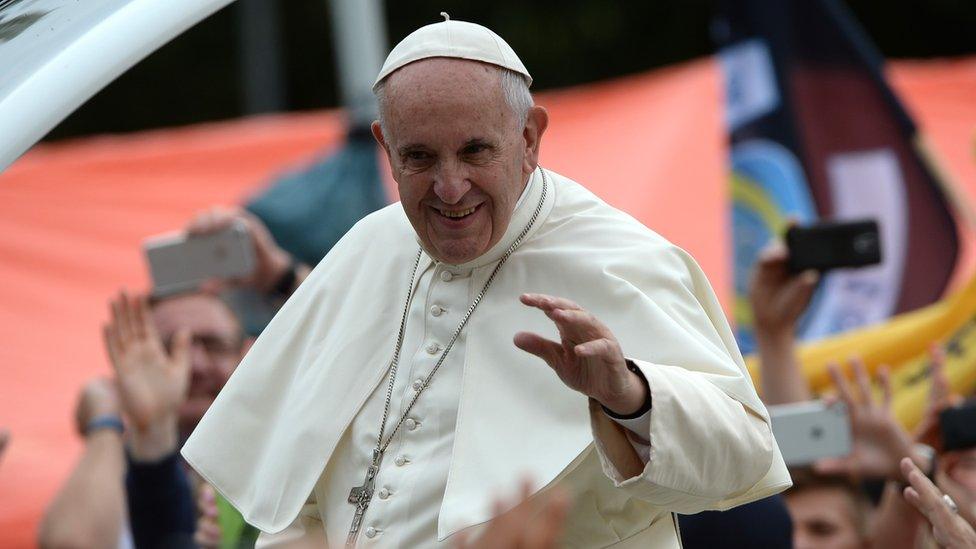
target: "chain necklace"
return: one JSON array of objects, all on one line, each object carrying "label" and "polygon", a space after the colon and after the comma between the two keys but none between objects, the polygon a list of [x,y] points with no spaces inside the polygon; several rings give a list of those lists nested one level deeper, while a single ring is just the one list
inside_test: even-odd
[{"label": "chain necklace", "polygon": [[498,262],[482,288],[467,310],[435,365],[426,377],[392,430],[389,436],[384,440],[385,425],[388,419],[405,330],[408,312],[413,295],[414,281],[422,254],[422,249],[418,251],[411,276],[396,343],[389,368],[389,377],[383,414],[376,445],[372,452],[371,463],[367,470],[364,483],[351,489],[347,502],[356,506],[356,510],[346,543],[346,547],[354,547],[363,518],[373,496],[375,478],[378,472],[383,455],[420,396],[427,387],[453,347],[472,314],[480,303],[502,266],[521,243],[540,215],[547,193],[548,183],[545,171],[540,168],[542,176],[542,189],[539,201],[530,219],[524,228]]}]

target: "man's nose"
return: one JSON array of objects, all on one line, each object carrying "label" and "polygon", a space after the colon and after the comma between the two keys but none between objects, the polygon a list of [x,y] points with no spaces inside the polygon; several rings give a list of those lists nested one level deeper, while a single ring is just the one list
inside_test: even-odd
[{"label": "man's nose", "polygon": [[438,198],[446,204],[457,204],[470,189],[471,185],[467,178],[466,172],[455,166],[443,166],[437,173],[433,189]]}]

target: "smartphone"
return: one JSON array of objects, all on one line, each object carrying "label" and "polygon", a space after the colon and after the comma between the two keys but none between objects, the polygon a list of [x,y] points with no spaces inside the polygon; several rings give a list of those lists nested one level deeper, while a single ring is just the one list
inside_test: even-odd
[{"label": "smartphone", "polygon": [[966,449],[976,447],[976,402],[966,402],[960,406],[948,408],[942,411],[939,418],[943,441],[943,446],[946,451]]},{"label": "smartphone", "polygon": [[822,458],[847,456],[851,451],[852,440],[850,424],[846,406],[842,403],[838,402],[828,406],[821,400],[768,406],[773,433],[787,466],[806,466]]},{"label": "smartphone", "polygon": [[880,263],[882,259],[879,229],[876,220],[861,220],[845,222],[827,222],[804,227],[794,226],[786,232],[786,243],[789,250],[789,270],[795,273],[810,269],[822,271],[845,267],[862,267]]},{"label": "smartphone", "polygon": [[213,278],[233,278],[245,276],[253,272],[256,264],[253,245],[243,222],[236,222],[225,230],[205,235],[188,235],[184,233],[169,233],[148,238],[142,243],[153,282],[153,294],[161,296],[195,290],[206,280]]}]

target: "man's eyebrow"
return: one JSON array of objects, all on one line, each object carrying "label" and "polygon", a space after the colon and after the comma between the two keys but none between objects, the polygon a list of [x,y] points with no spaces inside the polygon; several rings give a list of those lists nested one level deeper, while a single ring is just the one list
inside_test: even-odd
[{"label": "man's eyebrow", "polygon": [[427,148],[421,144],[417,143],[412,143],[398,147],[397,151],[401,155],[414,151],[419,150],[424,150]]},{"label": "man's eyebrow", "polygon": [[493,146],[493,142],[490,141],[484,138],[477,137],[468,139],[463,145],[462,148],[468,147],[472,145],[476,145]]}]

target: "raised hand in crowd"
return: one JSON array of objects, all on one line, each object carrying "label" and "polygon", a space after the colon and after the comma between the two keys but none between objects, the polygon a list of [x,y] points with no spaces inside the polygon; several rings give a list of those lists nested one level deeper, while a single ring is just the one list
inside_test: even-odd
[{"label": "raised hand in crowd", "polygon": [[870,378],[864,363],[859,359],[852,359],[851,364],[855,380],[853,388],[836,364],[829,365],[828,369],[838,393],[837,398],[846,404],[852,431],[852,452],[847,456],[820,460],[813,466],[816,472],[829,475],[841,474],[859,478],[874,478],[899,479],[899,463],[903,457],[911,457],[922,464],[928,461],[915,454],[911,438],[896,420],[891,410],[892,393],[887,367],[881,367],[878,376],[882,391],[881,399],[873,397]]},{"label": "raised hand in crowd", "polygon": [[132,428],[129,441],[131,454],[139,461],[154,461],[174,452],[178,444],[178,411],[187,394],[190,370],[190,332],[185,329],[178,331],[168,353],[159,337],[151,318],[147,301],[142,297],[132,297],[123,291],[111,304],[111,321],[104,329],[105,344],[115,373],[123,407]]},{"label": "raised hand in crowd", "polygon": [[81,391],[75,413],[75,420],[78,431],[85,441],[85,447],[81,458],[45,513],[40,526],[38,544],[43,548],[80,547],[111,547],[117,545],[125,517],[125,497],[123,485],[125,465],[120,416],[120,401],[114,381],[97,378],[88,383]]},{"label": "raised hand in crowd", "polygon": [[[292,257],[276,243],[270,232],[260,219],[246,210],[235,207],[215,207],[196,214],[189,223],[186,229],[188,234],[193,235],[209,234],[223,230],[236,223],[241,223],[245,228],[253,245],[256,263],[254,271],[251,275],[238,279],[214,279],[207,282],[204,287],[205,291],[216,293],[228,287],[249,287],[261,292],[268,293],[282,290],[289,295],[307,276],[311,270],[308,266],[295,263]],[[290,269],[295,269],[288,288],[277,288],[284,279],[289,278]]]},{"label": "raised hand in crowd", "polygon": [[218,520],[219,513],[214,489],[207,482],[201,482],[197,491],[197,512],[198,518],[196,531],[194,535],[194,542],[200,549],[208,549],[220,547],[222,536],[222,532]]},{"label": "raised hand in crowd", "polygon": [[[522,486],[518,504],[513,507],[506,505],[505,500],[497,500],[494,505],[494,514],[496,518],[491,521],[477,539],[469,541],[467,536],[460,536],[455,544],[456,549],[553,549],[557,547],[570,506],[570,499],[562,493],[530,498],[532,491],[530,482],[525,481]],[[509,511],[503,512],[507,507],[512,507]]]},{"label": "raised hand in crowd", "polygon": [[764,249],[760,255],[750,281],[749,295],[760,362],[760,373],[763,401],[768,404],[779,404],[809,400],[811,394],[794,355],[794,342],[797,322],[808,306],[819,279],[819,274],[814,271],[791,273],[788,268],[789,252],[783,244],[777,242]]},{"label": "raised hand in crowd", "polygon": [[940,547],[952,549],[969,549],[976,548],[976,534],[971,523],[967,522],[958,512],[956,502],[950,497],[946,497],[942,490],[928,479],[911,460],[906,458],[900,462],[901,471],[911,485],[903,490],[905,500],[922,513],[931,526],[933,536]]},{"label": "raised hand in crowd", "polygon": [[929,352],[930,358],[930,391],[927,406],[922,418],[915,430],[914,435],[915,440],[931,447],[938,451],[942,449],[942,440],[939,415],[942,411],[957,404],[962,400],[959,396],[952,393],[945,369],[945,351],[940,345],[932,345]]}]

